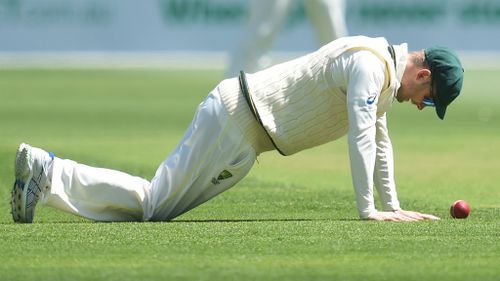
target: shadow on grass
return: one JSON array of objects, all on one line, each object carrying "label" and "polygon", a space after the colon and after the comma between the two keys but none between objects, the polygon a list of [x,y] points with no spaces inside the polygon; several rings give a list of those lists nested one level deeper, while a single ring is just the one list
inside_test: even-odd
[{"label": "shadow on grass", "polygon": [[[314,219],[301,218],[267,219],[261,219],[257,218],[255,219],[185,219],[166,221],[119,221],[115,222],[109,221],[96,221],[88,220],[72,221],[68,220],[60,221],[44,221],[34,222],[33,224],[37,225],[44,224],[87,224],[100,223],[104,224],[119,223],[154,223],[152,224],[161,223],[174,223],[178,224],[185,223],[248,223],[271,222],[325,222],[342,221],[346,222],[353,221],[351,222],[362,221],[358,219],[328,219],[324,218]],[[0,225],[23,225],[27,226],[31,223],[17,223],[5,221],[1,221]]]},{"label": "shadow on grass", "polygon": [[324,219],[326,218],[318,219],[297,218],[271,219],[260,219],[255,219],[197,219],[177,220],[167,221],[170,223],[238,223],[247,222],[251,223],[258,222],[311,222],[316,221],[314,222],[326,221],[324,222],[331,221],[359,221],[359,219]]}]

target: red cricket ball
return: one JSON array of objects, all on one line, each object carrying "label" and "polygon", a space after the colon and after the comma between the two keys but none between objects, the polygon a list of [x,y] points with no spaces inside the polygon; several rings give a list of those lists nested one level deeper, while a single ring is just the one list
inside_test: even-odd
[{"label": "red cricket ball", "polygon": [[457,200],[452,204],[450,209],[450,213],[453,218],[462,219],[464,219],[468,217],[470,213],[470,207],[468,203],[466,201],[462,200]]}]

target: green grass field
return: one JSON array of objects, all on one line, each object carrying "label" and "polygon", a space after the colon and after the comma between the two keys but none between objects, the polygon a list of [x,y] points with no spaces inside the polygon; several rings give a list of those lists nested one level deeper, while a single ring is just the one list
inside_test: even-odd
[{"label": "green grass field", "polygon": [[[0,280],[365,280],[500,280],[500,94],[500,71],[467,70],[463,95],[449,110],[445,121],[438,120],[431,108],[420,112],[408,104],[395,104],[389,113],[389,125],[394,146],[399,197],[403,207],[439,215],[443,220],[412,223],[371,222],[358,220],[349,168],[346,138],[287,158],[271,152],[262,155],[247,178],[227,192],[171,222],[159,223],[97,223],[48,208],[38,208],[34,224],[13,224],[10,213],[10,191],[13,180],[14,153],[21,141],[55,152],[59,157],[70,158],[89,165],[117,169],[147,178],[152,177],[158,165],[174,147],[191,120],[197,105],[218,82],[222,74],[215,71],[130,70],[126,71],[53,71],[1,70],[0,79]],[[467,200],[472,206],[471,216],[464,221],[449,218],[449,205],[457,199]]]}]

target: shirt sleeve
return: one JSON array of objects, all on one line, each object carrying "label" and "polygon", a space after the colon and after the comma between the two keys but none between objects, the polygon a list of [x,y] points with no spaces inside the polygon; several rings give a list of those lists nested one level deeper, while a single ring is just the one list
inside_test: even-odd
[{"label": "shirt sleeve", "polygon": [[377,105],[378,99],[384,83],[385,73],[385,66],[382,61],[369,51],[362,51],[352,54],[352,60],[346,69],[348,78],[347,99],[348,116],[349,122],[348,140],[352,179],[354,188],[356,195],[356,200],[359,216],[364,219],[368,218],[372,213],[376,212],[373,195],[374,175],[377,148],[376,139]]},{"label": "shirt sleeve", "polygon": [[377,143],[376,161],[374,178],[376,187],[382,204],[382,208],[386,211],[392,211],[400,209],[400,206],[396,190],[396,186],[394,178],[394,165],[392,144],[389,136],[387,127],[386,114],[378,118],[376,124],[376,145]]}]

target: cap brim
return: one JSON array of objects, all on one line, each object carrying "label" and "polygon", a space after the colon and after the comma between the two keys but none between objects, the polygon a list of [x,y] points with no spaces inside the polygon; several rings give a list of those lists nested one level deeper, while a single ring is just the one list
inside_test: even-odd
[{"label": "cap brim", "polygon": [[439,93],[440,88],[439,88],[437,84],[436,86],[433,78],[432,84],[433,92],[435,93],[433,97],[433,100],[437,116],[442,120],[444,120],[444,118],[446,111],[447,105],[444,105],[441,101]]},{"label": "cap brim", "polygon": [[443,120],[446,112],[447,106],[442,105],[438,99],[435,99],[434,101],[436,112],[438,116],[441,120]]},{"label": "cap brim", "polygon": [[440,108],[436,106],[436,112],[438,116],[441,120],[443,120],[446,112],[446,107],[444,107]]}]

